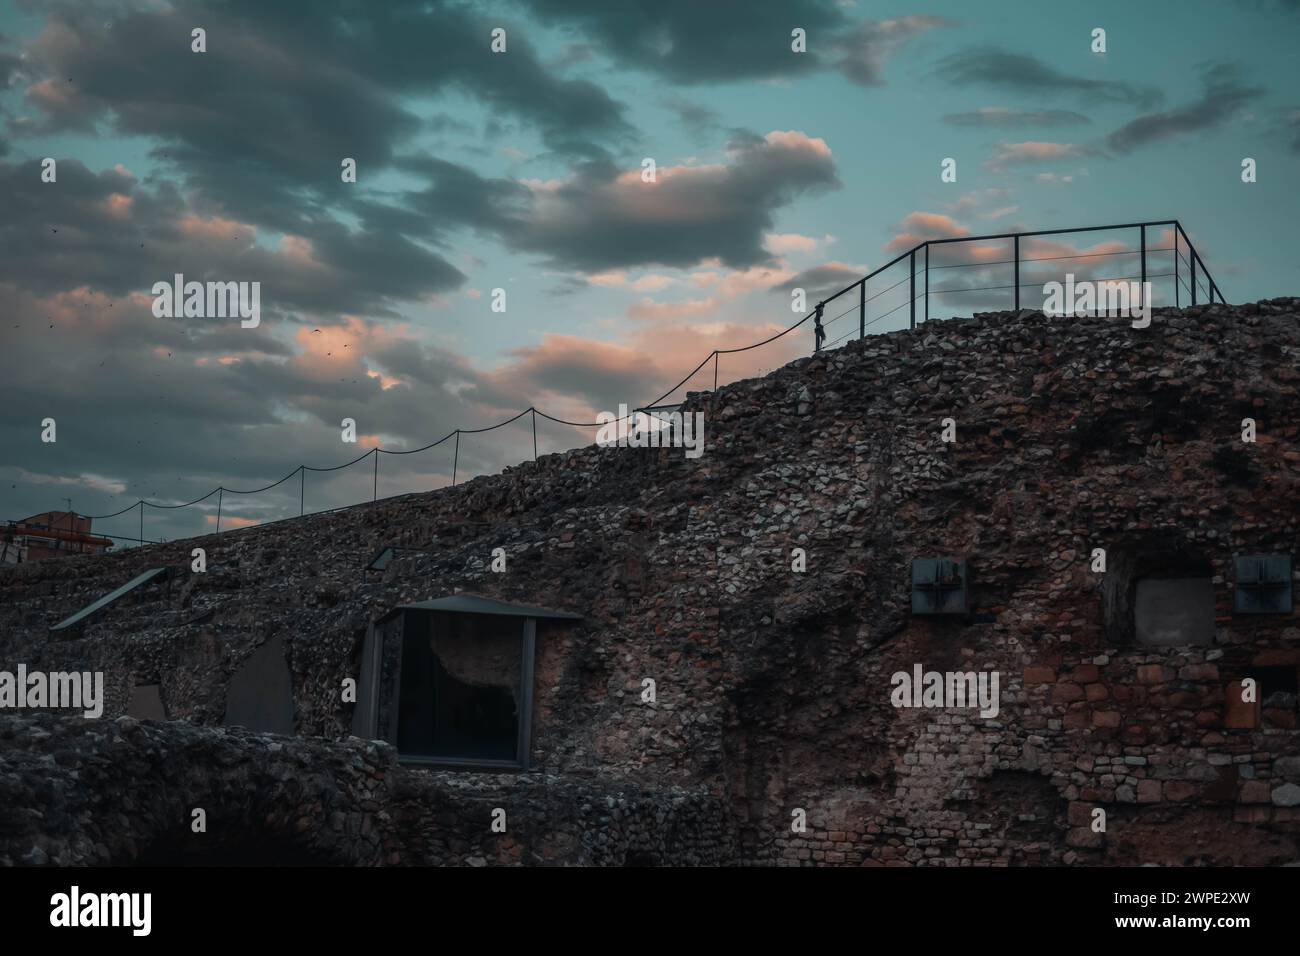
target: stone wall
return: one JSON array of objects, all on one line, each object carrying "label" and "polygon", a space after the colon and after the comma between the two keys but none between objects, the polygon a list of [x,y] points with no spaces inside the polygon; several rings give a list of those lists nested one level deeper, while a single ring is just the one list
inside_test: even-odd
[{"label": "stone wall", "polygon": [[[112,717],[124,711],[134,685],[159,683],[169,716],[201,726],[220,723],[232,673],[264,643],[281,637],[292,676],[297,733],[325,740],[284,742],[331,760],[352,721],[340,684],[355,673],[367,622],[406,602],[464,591],[583,614],[584,621],[540,636],[532,773],[511,779],[401,769],[402,786],[442,788],[398,802],[433,807],[408,829],[392,808],[394,851],[347,860],[536,862],[521,843],[503,858],[478,811],[503,788],[577,828],[538,845],[557,862],[687,861],[909,865],[1282,863],[1300,861],[1300,744],[1294,693],[1270,693],[1256,715],[1234,704],[1235,680],[1266,674],[1265,686],[1300,667],[1300,627],[1295,616],[1233,616],[1233,554],[1297,552],[1300,412],[1297,299],[1238,306],[1159,310],[1145,331],[1115,319],[1049,319],[1038,313],[997,313],[869,338],[687,401],[706,415],[706,454],[690,461],[678,450],[583,448],[443,490],[116,555],[45,562],[0,572],[0,666],[105,670]],[[1212,576],[1216,606],[1213,644],[1155,647],[1134,643],[1133,585],[1191,562]],[[999,672],[1000,714],[891,706],[891,674],[924,668]],[[669,848],[649,836],[616,836],[572,810],[624,791],[661,806],[686,797],[704,807]],[[914,617],[909,604],[912,558],[964,556],[970,570],[970,614],[951,618]],[[46,628],[151,566],[181,570],[104,611],[67,639]],[[362,567],[385,544],[411,547],[379,574]],[[260,766],[263,745],[234,733],[221,738]],[[602,856],[579,849],[603,832],[618,850]],[[191,547],[207,549],[208,572],[189,573]],[[506,574],[489,570],[495,547],[509,554]],[[1258,422],[1258,442],[1241,442],[1244,417]],[[1108,571],[1091,570],[1093,549],[1107,549]],[[656,680],[657,702],[640,701],[645,677]],[[954,419],[957,442],[940,441],[943,419]],[[793,548],[805,550],[807,571],[791,571]],[[1094,808],[1106,810],[1106,833],[1090,828]],[[807,833],[791,832],[796,810],[806,811]],[[309,830],[326,828],[326,816],[307,814]],[[14,757],[0,746],[0,780]]]}]

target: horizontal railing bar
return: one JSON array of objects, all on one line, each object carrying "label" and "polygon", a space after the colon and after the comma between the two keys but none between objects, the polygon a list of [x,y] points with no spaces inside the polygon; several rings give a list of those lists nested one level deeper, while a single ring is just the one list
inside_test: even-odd
[{"label": "horizontal railing bar", "polygon": [[[1154,226],[1171,225],[1182,231],[1178,220],[1159,220],[1153,221],[1126,223],[1099,226],[1043,230],[933,239],[922,242],[902,253],[894,259],[848,285],[821,301],[823,305],[854,289],[917,252],[928,246],[961,242],[975,242],[1041,236],[1106,231]],[[1187,233],[1183,232],[1184,239]]]}]

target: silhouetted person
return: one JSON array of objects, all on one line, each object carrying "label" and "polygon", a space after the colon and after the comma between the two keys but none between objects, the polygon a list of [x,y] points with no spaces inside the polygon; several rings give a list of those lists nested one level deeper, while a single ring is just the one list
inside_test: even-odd
[{"label": "silhouetted person", "polygon": [[825,332],[822,323],[822,319],[824,303],[819,303],[816,307],[814,318],[815,344],[815,351],[821,351],[825,340]]}]

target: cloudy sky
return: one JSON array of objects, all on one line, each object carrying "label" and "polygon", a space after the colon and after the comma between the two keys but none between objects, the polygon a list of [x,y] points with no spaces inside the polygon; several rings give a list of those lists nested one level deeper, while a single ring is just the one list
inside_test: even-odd
[{"label": "cloudy sky", "polygon": [[[199,3],[0,0],[0,520],[67,507],[99,516],[138,500],[173,506],[219,487],[250,490],[306,465],[333,467],[377,447],[399,452],[536,407],[572,421],[658,398],[712,351],[758,342],[793,322],[791,289],[825,296],[923,239],[1179,217],[1231,302],[1299,292],[1300,4],[1297,0],[881,3],[846,0],[420,0],[239,0]],[[152,287],[179,272],[188,279],[261,282],[262,325],[243,329],[237,319],[154,317]],[[1009,279],[1003,244],[973,245],[932,278],[931,315],[946,317],[1000,306]],[[1097,234],[1027,245],[1044,263],[1075,254],[1081,275],[1134,275],[1135,235]],[[531,416],[491,433],[460,438],[458,476],[497,471],[532,454]],[[420,454],[380,457],[379,496],[437,487],[451,480],[454,441]],[[222,494],[222,528],[297,514],[297,477],[262,495]],[[308,511],[370,498],[370,458],[346,470],[305,475]],[[811,350],[808,327],[761,349],[721,359],[721,382],[758,373]],[[191,508],[146,510],[145,538],[176,538],[215,527],[216,495]],[[873,332],[906,326],[905,292],[888,273],[868,306]],[[541,453],[591,443],[595,432],[540,420]],[[140,518],[136,512],[96,522],[96,530],[134,536]],[[856,312],[827,328],[833,342],[856,327]],[[341,442],[341,419],[356,419],[358,444]],[[1258,182],[1241,182],[1242,158],[1257,161]],[[57,182],[41,182],[43,158],[57,160]],[[56,419],[57,442],[41,442],[42,419]],[[956,159],[957,182],[940,181],[943,159]],[[711,387],[712,364],[682,389]],[[1091,51],[1093,28],[1106,29],[1106,53]],[[356,159],[357,182],[342,182],[343,158]],[[191,51],[193,28],[206,30],[206,53]],[[791,51],[793,29],[806,30],[807,52]],[[490,49],[495,28],[505,29],[505,53]],[[505,290],[505,312],[492,311],[493,289]],[[655,182],[643,182],[644,160],[655,160]]]}]

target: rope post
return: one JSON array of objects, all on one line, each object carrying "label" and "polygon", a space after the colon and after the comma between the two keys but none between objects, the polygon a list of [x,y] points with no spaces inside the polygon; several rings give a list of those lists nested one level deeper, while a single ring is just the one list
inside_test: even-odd
[{"label": "rope post", "polygon": [[1014,292],[1014,307],[1016,311],[1020,311],[1020,237],[1017,233],[1013,240],[1013,252],[1014,270],[1013,274]]},{"label": "rope post", "polygon": [[305,466],[300,466],[300,518],[305,512]]},{"label": "rope post", "polygon": [[1189,258],[1191,285],[1191,297],[1193,306],[1197,306],[1196,253],[1189,247],[1190,254]]},{"label": "rope post", "polygon": [[533,441],[534,461],[536,462],[538,457],[537,446],[537,432],[536,411],[535,407],[530,407],[532,423],[532,433]]},{"label": "rope post", "polygon": [[374,454],[374,474],[372,496],[372,502],[377,500],[377,483],[378,469],[379,451],[376,447]]},{"label": "rope post", "polygon": [[224,489],[219,486],[218,493],[219,498],[218,501],[218,508],[216,526],[216,534],[220,534],[220,522],[222,510],[222,504]]},{"label": "rope post", "polygon": [[715,369],[713,391],[716,392],[718,387],[718,373],[719,353],[715,348],[713,356],[715,360]]},{"label": "rope post", "polygon": [[929,322],[928,300],[929,288],[929,245],[927,241],[925,245],[924,266],[925,277],[924,290],[924,321]]},{"label": "rope post", "polygon": [[144,511],[145,502],[142,498],[140,502],[139,543],[141,547],[144,542],[143,533]]},{"label": "rope post", "polygon": [[453,486],[455,486],[457,482],[458,454],[460,430],[458,429],[455,433],[455,445],[453,469]]}]

